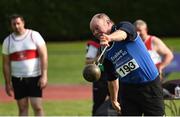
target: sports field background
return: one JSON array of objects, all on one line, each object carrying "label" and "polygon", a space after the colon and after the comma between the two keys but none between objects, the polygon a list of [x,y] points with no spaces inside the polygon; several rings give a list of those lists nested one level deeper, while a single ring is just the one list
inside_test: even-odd
[{"label": "sports field background", "polygon": [[[47,43],[49,59],[48,62],[49,62],[48,75],[49,79],[48,80],[50,85],[59,84],[59,85],[63,84],[74,85],[72,84],[87,85],[91,85],[83,79],[82,75],[82,71],[84,64],[86,48],[86,43],[87,42],[84,41],[80,42],[67,42],[51,43]],[[87,116],[91,115],[91,108],[92,104],[91,100],[73,100],[73,96],[71,101],[60,101],[62,100],[56,101],[45,101],[44,103],[44,107],[46,115],[57,116],[79,116],[84,115],[82,116]],[[4,116],[8,115],[13,116],[17,115],[17,110],[16,103],[14,102],[1,102],[0,105],[0,116]],[[163,40],[166,44],[167,44],[169,48],[173,50],[173,51],[180,52],[180,38],[167,38]],[[4,82],[2,74],[2,57],[0,57],[0,76],[1,74],[0,82],[0,86],[4,85]],[[170,75],[169,80],[180,78],[180,73],[174,73]],[[167,111],[168,115],[172,115],[170,110],[166,108],[166,113]],[[180,101],[176,101],[176,103],[179,107],[180,109]],[[32,115],[32,110],[30,111],[31,115]],[[62,93],[60,92],[56,91],[58,92],[56,93]],[[1,99],[1,94],[0,96],[0,101]]]}]

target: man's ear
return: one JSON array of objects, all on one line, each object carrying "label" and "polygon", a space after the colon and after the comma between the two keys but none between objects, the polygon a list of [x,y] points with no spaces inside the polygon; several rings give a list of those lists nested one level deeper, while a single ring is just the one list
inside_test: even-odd
[{"label": "man's ear", "polygon": [[112,27],[112,21],[110,20],[108,20],[107,23],[109,27]]},{"label": "man's ear", "polygon": [[112,24],[111,23],[111,21],[109,20],[107,20],[108,25]]}]

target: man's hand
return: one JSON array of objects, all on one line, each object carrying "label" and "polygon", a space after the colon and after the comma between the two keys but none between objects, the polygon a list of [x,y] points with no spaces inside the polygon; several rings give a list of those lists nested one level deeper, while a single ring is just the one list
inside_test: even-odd
[{"label": "man's hand", "polygon": [[120,104],[118,101],[112,101],[112,105],[115,110],[119,113],[121,113],[121,109]]},{"label": "man's hand", "polygon": [[47,77],[43,76],[39,79],[38,85],[39,85],[41,89],[45,88],[47,84]]},{"label": "man's hand", "polygon": [[110,38],[108,35],[104,34],[103,34],[99,37],[100,41],[100,45],[105,46],[109,46]]},{"label": "man's hand", "polygon": [[162,76],[164,67],[160,64],[161,65],[157,66],[157,68],[159,72],[160,81],[163,81],[163,74]]},{"label": "man's hand", "polygon": [[5,87],[6,94],[11,97],[12,95],[13,89],[11,84],[6,84]]}]

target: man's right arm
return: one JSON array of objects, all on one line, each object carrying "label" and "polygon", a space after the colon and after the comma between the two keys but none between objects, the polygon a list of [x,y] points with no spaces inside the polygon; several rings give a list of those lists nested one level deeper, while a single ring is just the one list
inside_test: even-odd
[{"label": "man's right arm", "polygon": [[8,36],[4,41],[2,45],[2,62],[3,72],[5,83],[5,88],[7,95],[12,96],[12,92],[11,77],[11,70],[10,65],[9,50],[10,40]]},{"label": "man's right arm", "polygon": [[129,22],[120,22],[120,23],[116,25],[116,30],[110,34],[109,35],[105,34],[104,33],[101,37],[100,35],[100,44],[102,45],[109,46],[109,42],[116,41],[130,40],[131,41],[135,40],[137,36],[137,33],[135,28],[134,25]]},{"label": "man's right arm", "polygon": [[120,112],[121,108],[120,109],[120,105],[118,101],[119,84],[119,80],[117,74],[113,71],[115,71],[112,64],[109,60],[105,59],[104,60],[103,64],[105,69],[104,70],[104,71],[106,74],[108,78],[108,87],[110,95],[110,97],[112,105],[117,112]]},{"label": "man's right arm", "polygon": [[170,64],[173,58],[173,53],[172,52],[165,44],[162,40],[156,37],[155,36],[153,40],[154,48],[161,57],[162,55],[162,61],[158,67],[158,69],[161,73],[162,71],[166,66]]},{"label": "man's right arm", "polygon": [[9,56],[4,54],[2,55],[3,59],[2,57],[3,65],[3,73],[5,82],[6,90],[7,95],[12,96],[12,92],[10,91],[12,91],[11,80],[11,76],[10,63]]},{"label": "man's right arm", "polygon": [[118,101],[118,97],[119,87],[119,81],[117,78],[116,80],[110,81],[108,81],[108,90],[109,88],[110,97],[112,105],[117,112],[120,112],[121,110],[120,105]]}]

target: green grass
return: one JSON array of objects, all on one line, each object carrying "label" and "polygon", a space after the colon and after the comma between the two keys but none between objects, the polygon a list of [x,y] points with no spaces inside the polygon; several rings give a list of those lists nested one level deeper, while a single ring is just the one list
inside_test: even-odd
[{"label": "green grass", "polygon": [[180,100],[166,100],[165,103],[165,111],[167,116],[179,116],[180,114]]},{"label": "green grass", "polygon": [[[162,41],[165,42],[166,45],[174,52],[180,52],[180,45],[179,47],[180,43],[180,38],[166,38]],[[168,80],[180,79],[180,72],[176,72],[172,73],[168,76]]]},{"label": "green grass", "polygon": [[[70,101],[45,101],[43,104],[44,109],[46,117],[47,116],[91,116],[91,112],[92,104],[91,100],[79,100],[75,101],[74,100]],[[9,102],[5,103],[1,103],[0,106],[0,116],[17,116],[18,114],[17,106],[15,102]],[[166,115],[168,116],[172,116],[173,114],[170,109],[166,107]],[[175,102],[176,106],[176,108],[180,109],[180,101],[176,100]],[[172,101],[170,104],[170,101],[165,101],[166,104],[171,105],[172,108],[175,109],[174,104],[173,106]],[[33,112],[31,107],[29,110],[29,115],[33,116]]]},{"label": "green grass", "polygon": [[84,79],[82,77],[82,70],[84,65],[85,55],[85,42],[77,42],[75,43],[48,43],[49,62],[49,70],[48,74],[49,78],[49,82],[53,84],[75,84],[82,84],[86,83]]},{"label": "green grass", "polygon": [[171,50],[176,52],[180,52],[180,45],[179,47],[180,42],[180,38],[166,38],[162,41],[164,42],[165,42],[165,43]]},{"label": "green grass", "polygon": [[[76,101],[72,100],[73,101],[45,101],[43,104],[44,109],[46,117],[47,116],[90,116],[91,114],[91,109],[92,107],[91,100],[80,100]],[[0,106],[0,116],[17,116],[18,114],[17,106],[15,102],[10,102],[6,103],[1,103]],[[32,115],[33,117],[33,112],[31,106],[29,110],[29,115]]]}]

